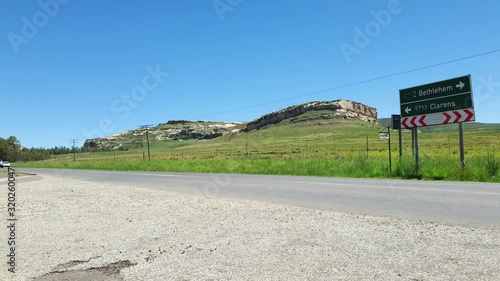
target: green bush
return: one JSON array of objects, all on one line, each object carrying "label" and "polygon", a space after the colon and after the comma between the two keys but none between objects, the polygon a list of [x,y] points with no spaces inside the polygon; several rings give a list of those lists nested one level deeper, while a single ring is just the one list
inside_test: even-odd
[{"label": "green bush", "polygon": [[500,161],[495,155],[495,154],[490,151],[488,151],[487,155],[486,155],[484,163],[484,167],[486,172],[489,177],[495,177],[497,176],[500,169]]},{"label": "green bush", "polygon": [[402,178],[403,179],[421,179],[422,175],[416,170],[415,162],[413,158],[402,158],[401,160],[397,160],[395,164],[395,168],[393,173],[394,175]]}]

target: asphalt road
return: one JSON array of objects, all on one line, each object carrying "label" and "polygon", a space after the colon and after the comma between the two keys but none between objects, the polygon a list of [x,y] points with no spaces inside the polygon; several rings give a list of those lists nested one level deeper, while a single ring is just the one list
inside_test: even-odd
[{"label": "asphalt road", "polygon": [[308,207],[360,214],[414,218],[467,225],[500,226],[500,184],[457,182],[388,180],[374,179],[355,179],[285,176],[206,174],[174,173],[128,172],[71,170],[18,168],[18,171],[60,177],[62,181],[66,178],[111,183],[191,194],[200,193],[210,198],[234,198],[247,199],[291,205]]}]

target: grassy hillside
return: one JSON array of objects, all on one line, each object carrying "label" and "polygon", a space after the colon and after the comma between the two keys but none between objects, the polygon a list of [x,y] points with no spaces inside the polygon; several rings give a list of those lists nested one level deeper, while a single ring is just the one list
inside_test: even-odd
[{"label": "grassy hillside", "polygon": [[466,160],[466,168],[462,169],[459,161],[458,124],[439,126],[420,130],[419,138],[420,142],[421,169],[419,174],[415,173],[412,157],[411,142],[411,132],[404,131],[402,137],[404,158],[399,162],[398,147],[399,139],[396,131],[391,132],[393,171],[389,172],[387,139],[380,139],[379,134],[386,119],[381,120],[381,125],[365,122],[358,119],[347,120],[340,116],[332,116],[330,112],[311,112],[275,125],[247,133],[233,132],[212,140],[189,140],[151,141],[151,162],[142,160],[147,157],[146,151],[140,149],[127,151],[86,153],[77,155],[77,162],[72,162],[72,155],[65,155],[50,161],[23,164],[24,166],[130,170],[245,173],[358,177],[390,177],[436,179],[486,181],[499,181],[500,133],[499,125],[474,123],[464,125]]}]

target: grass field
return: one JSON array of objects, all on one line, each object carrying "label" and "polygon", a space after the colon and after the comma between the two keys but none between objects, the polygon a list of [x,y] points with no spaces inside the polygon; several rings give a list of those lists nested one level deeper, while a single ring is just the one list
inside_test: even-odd
[{"label": "grass field", "polygon": [[[206,141],[151,141],[151,161],[143,161],[148,159],[147,150],[82,153],[76,155],[77,162],[73,162],[73,155],[62,155],[42,162],[18,163],[17,166],[89,169],[157,171],[232,173],[287,175],[334,176],[344,177],[413,178],[437,180],[455,180],[499,182],[500,132],[500,125],[472,123],[465,125],[465,152],[466,166],[462,168],[459,157],[458,125],[437,126],[420,131],[419,135],[421,170],[416,174],[412,156],[411,139],[411,132],[405,130],[402,135],[403,151],[403,159],[399,158],[399,140],[397,131],[391,131],[392,172],[389,171],[388,150],[388,139],[379,139],[379,132],[383,126],[356,120],[345,120],[338,117],[300,122],[287,122],[247,133],[231,133],[217,139]],[[307,119],[311,116],[300,116]]]}]

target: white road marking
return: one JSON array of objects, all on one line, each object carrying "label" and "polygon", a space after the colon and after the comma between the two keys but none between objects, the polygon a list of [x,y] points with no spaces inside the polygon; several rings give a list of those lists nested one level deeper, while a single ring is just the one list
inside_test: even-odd
[{"label": "white road marking", "polygon": [[[130,174],[136,175],[147,176],[166,177],[172,177],[191,178],[196,178],[200,176],[190,175],[174,175],[164,174],[146,173],[137,173],[133,172]],[[129,173],[121,171],[108,171],[110,172],[102,171],[92,171],[92,173],[105,174],[115,174],[120,173],[129,174]]]},{"label": "white road marking", "polygon": [[[448,192],[466,194],[489,195],[500,196],[500,193],[489,192],[485,192],[472,190],[464,191],[465,190],[448,189],[425,187],[396,186],[391,188],[397,189],[418,190],[420,191],[433,190],[431,191]],[[314,184],[324,185],[337,186],[343,186],[360,187],[373,188],[384,189],[388,189],[388,186],[373,185],[355,184],[337,183],[333,182],[329,183],[327,182],[317,182],[297,181],[297,183]]]}]

